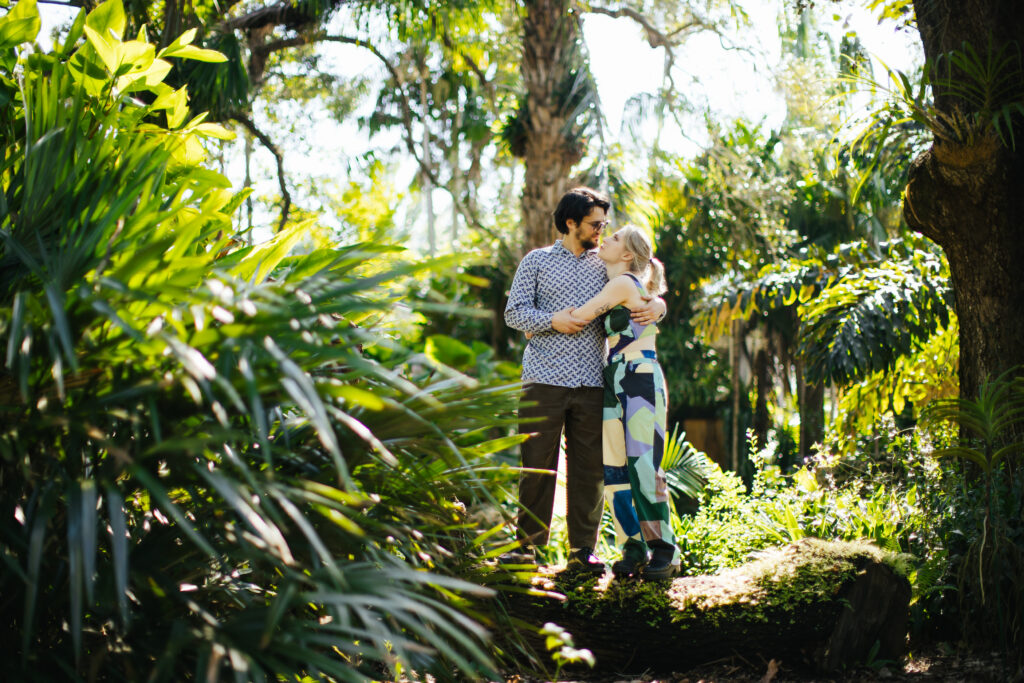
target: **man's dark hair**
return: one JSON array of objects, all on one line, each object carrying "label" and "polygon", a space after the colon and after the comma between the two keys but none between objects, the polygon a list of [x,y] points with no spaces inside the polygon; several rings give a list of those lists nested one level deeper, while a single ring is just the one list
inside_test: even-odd
[{"label": "man's dark hair", "polygon": [[578,225],[589,214],[594,207],[599,207],[607,212],[611,205],[607,197],[591,188],[583,187],[576,187],[566,192],[561,198],[553,214],[556,229],[563,234],[568,234],[567,220],[574,220]]}]

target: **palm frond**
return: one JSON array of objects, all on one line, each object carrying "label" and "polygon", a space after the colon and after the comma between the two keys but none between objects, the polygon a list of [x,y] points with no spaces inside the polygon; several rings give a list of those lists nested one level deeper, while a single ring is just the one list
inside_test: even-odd
[{"label": "palm frond", "polygon": [[25,680],[85,677],[189,680],[327,677],[349,681],[395,677],[411,669],[444,679],[497,677],[483,624],[491,590],[457,577],[487,556],[496,540],[467,520],[467,507],[498,504],[482,471],[495,468],[494,455],[506,446],[517,385],[477,380],[404,347],[390,322],[409,276],[431,266],[399,261],[392,247],[357,245],[304,255],[288,254],[295,235],[287,232],[265,246],[234,251],[230,212],[240,204],[220,175],[197,165],[198,128],[164,128],[163,110],[115,95],[100,57],[82,46],[67,62],[53,57],[46,70],[25,69],[23,104],[7,102],[11,115],[21,105],[26,126],[3,141],[11,162],[0,178],[9,212],[0,218],[0,343],[7,351],[0,382],[0,479],[4,492],[0,525],[0,635],[16,652],[9,671]]}]

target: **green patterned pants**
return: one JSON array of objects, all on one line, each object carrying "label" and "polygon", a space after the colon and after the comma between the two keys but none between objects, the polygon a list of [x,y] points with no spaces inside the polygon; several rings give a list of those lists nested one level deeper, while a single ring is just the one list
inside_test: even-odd
[{"label": "green patterned pants", "polygon": [[667,399],[663,373],[653,352],[642,351],[613,355],[605,370],[605,395],[603,413],[603,449],[605,497],[611,507],[615,524],[617,542],[621,545],[630,539],[642,542],[651,548],[671,546],[674,550],[674,564],[680,560],[670,519],[671,505],[664,473],[661,468],[667,419]]}]

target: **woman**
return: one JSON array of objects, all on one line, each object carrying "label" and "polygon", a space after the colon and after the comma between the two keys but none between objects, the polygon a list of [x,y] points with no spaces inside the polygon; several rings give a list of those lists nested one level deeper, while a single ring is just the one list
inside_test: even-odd
[{"label": "woman", "polygon": [[670,521],[670,504],[666,480],[661,466],[667,417],[667,399],[663,374],[655,353],[656,324],[640,325],[630,319],[630,310],[665,291],[663,266],[654,256],[651,242],[644,232],[635,226],[625,226],[602,243],[598,254],[605,263],[609,280],[601,292],[572,313],[574,317],[589,321],[603,314],[608,339],[608,364],[605,370],[605,390],[603,436],[605,495],[611,506],[618,542],[623,548],[623,558],[612,565],[616,577],[670,578],[679,571],[679,555]]}]

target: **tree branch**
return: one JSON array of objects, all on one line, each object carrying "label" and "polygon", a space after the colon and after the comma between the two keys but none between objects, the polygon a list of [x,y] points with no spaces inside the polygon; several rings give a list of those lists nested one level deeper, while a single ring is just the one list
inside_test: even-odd
[{"label": "tree branch", "polygon": [[722,27],[708,18],[699,16],[690,9],[688,20],[669,30],[660,29],[646,16],[642,13],[629,7],[624,7],[615,9],[591,5],[582,5],[576,1],[576,9],[581,12],[604,15],[614,18],[628,18],[640,25],[644,32],[649,46],[653,48],[663,47],[670,52],[692,34],[701,31],[711,31],[723,39]]},{"label": "tree branch", "polygon": [[291,198],[286,186],[286,180],[282,155],[269,137],[256,127],[255,123],[246,115],[240,112],[233,112],[226,117],[241,124],[269,150],[275,158],[277,166],[279,185],[282,196],[282,211],[278,226],[278,231],[282,230],[285,226],[290,208]]},{"label": "tree branch", "polygon": [[251,50],[260,52],[261,54],[266,55],[285,49],[303,46],[316,41],[316,34],[304,34],[295,37],[273,41],[260,45],[252,46]]},{"label": "tree branch", "polygon": [[302,3],[295,3],[284,0],[280,0],[273,4],[224,21],[218,26],[222,30],[247,30],[261,29],[281,25],[294,29],[316,22],[325,14],[347,0],[326,0],[318,12]]},{"label": "tree branch", "polygon": [[345,36],[320,35],[317,40],[354,45],[365,48],[375,55],[384,65],[397,85],[396,89],[402,111],[403,140],[408,152],[417,163],[424,175],[429,178],[435,187],[444,188],[449,194],[456,210],[476,229],[499,241],[501,251],[512,262],[517,261],[503,239],[494,231],[484,225],[472,209],[467,205],[446,185],[441,182],[433,169],[417,152],[413,135],[413,110],[405,91],[405,82],[398,70],[378,48],[362,39]]},{"label": "tree branch", "polygon": [[442,41],[444,45],[455,54],[458,54],[476,75],[487,94],[488,98],[492,104],[495,100],[495,92],[492,82],[489,80],[476,62],[464,52],[457,49],[446,29],[441,32]]},{"label": "tree branch", "polygon": [[586,7],[577,7],[581,11],[603,15],[615,18],[627,17],[639,24],[645,33],[648,44],[653,48],[664,47],[669,50],[674,45],[667,35],[653,25],[647,17],[632,8],[626,7],[614,9],[590,5]]},{"label": "tree branch", "polygon": [[[449,193],[456,211],[474,228],[498,241],[503,254],[515,263],[515,257],[499,234],[484,225],[473,209],[469,206],[449,187],[441,182],[433,168],[417,152],[413,135],[413,110],[405,91],[406,83],[398,69],[381,50],[367,40],[343,35],[328,35],[322,32],[312,32],[306,34],[250,46],[251,55],[258,61],[265,62],[267,55],[276,51],[318,42],[333,42],[352,45],[369,50],[385,67],[397,86],[395,90],[398,97],[402,114],[403,141],[407,150],[426,177],[430,179],[435,187],[443,188]],[[290,201],[285,185],[282,157],[268,136],[257,130],[249,118],[239,114],[228,117],[244,125],[274,154],[277,161],[280,186],[285,203],[285,213],[282,217],[282,228]],[[490,84],[472,61],[463,55],[467,62],[477,72],[485,85],[490,88]],[[253,23],[252,28],[271,25]]]}]

